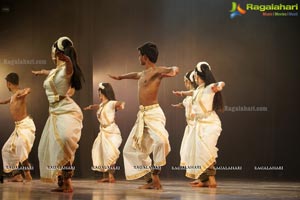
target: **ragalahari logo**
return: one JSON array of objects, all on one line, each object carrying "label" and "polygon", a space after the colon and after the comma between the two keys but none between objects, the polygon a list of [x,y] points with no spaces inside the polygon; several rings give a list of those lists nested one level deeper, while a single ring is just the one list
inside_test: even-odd
[{"label": "ragalahari logo", "polygon": [[246,10],[242,9],[240,6],[240,4],[235,3],[237,2],[232,2],[232,7],[230,11],[231,12],[230,17],[232,19],[236,17],[236,16],[240,16],[246,14]]}]

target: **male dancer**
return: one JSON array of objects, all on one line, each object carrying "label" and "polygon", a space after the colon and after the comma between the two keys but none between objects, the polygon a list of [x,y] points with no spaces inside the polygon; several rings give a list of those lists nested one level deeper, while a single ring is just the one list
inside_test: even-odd
[{"label": "male dancer", "polygon": [[[158,57],[158,50],[155,44],[149,42],[138,48],[139,52],[139,60],[141,65],[145,66],[145,70],[141,72],[133,72],[118,76],[108,75],[115,80],[130,79],[134,79],[138,80],[139,111],[137,115],[137,120],[128,138],[123,151],[125,169],[126,179],[131,180],[137,179],[146,175],[149,177],[148,184],[144,185],[139,189],[162,189],[159,178],[160,168],[166,164],[166,157],[170,151],[170,147],[168,137],[168,133],[165,127],[165,117],[163,112],[158,103],[158,92],[161,81],[163,77],[173,77],[177,75],[179,71],[178,67],[159,67],[155,64]],[[153,152],[153,166],[152,161],[149,156]],[[149,175],[150,172],[153,174],[150,178]]]},{"label": "male dancer", "polygon": [[[33,120],[28,116],[27,112],[26,101],[26,97],[30,92],[30,88],[20,89],[19,84],[19,78],[18,74],[14,73],[10,73],[5,78],[7,82],[7,87],[13,94],[10,99],[5,101],[1,101],[0,104],[6,104],[10,103],[10,110],[12,117],[15,122],[15,129],[7,141],[4,145],[2,149],[2,153],[3,165],[4,173],[8,174],[13,177],[8,181],[17,182],[22,182],[23,178],[18,169],[22,168],[24,172],[25,181],[29,182],[33,179],[30,174],[30,169],[31,167],[28,160],[28,156],[31,150],[35,137],[35,126]],[[3,184],[3,176],[1,176],[1,181]]]}]

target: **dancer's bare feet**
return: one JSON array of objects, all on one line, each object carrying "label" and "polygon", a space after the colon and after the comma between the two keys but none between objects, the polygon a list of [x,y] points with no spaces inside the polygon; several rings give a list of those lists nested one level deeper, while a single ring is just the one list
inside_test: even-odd
[{"label": "dancer's bare feet", "polygon": [[201,181],[197,179],[198,180],[195,180],[189,183],[189,184],[194,185],[195,185],[201,182]]},{"label": "dancer's bare feet", "polygon": [[69,179],[64,179],[63,182],[63,186],[61,187],[59,187],[50,191],[54,192],[58,192],[71,193],[73,192],[72,181],[71,183],[71,178],[67,178]]},{"label": "dancer's bare feet", "polygon": [[209,176],[208,185],[208,187],[212,188],[216,188],[217,187],[217,183],[215,177],[216,176]]},{"label": "dancer's bare feet", "polygon": [[153,183],[148,183],[142,186],[138,187],[138,189],[149,189],[162,190],[162,186],[159,184],[158,186],[156,183],[156,185],[152,182]]},{"label": "dancer's bare feet", "polygon": [[23,178],[21,174],[20,174],[13,176],[13,177],[8,179],[8,182],[23,182]]},{"label": "dancer's bare feet", "polygon": [[72,193],[73,192],[72,181],[71,183],[71,178],[67,178],[69,179],[64,179],[64,191],[62,192],[68,193]]},{"label": "dancer's bare feet", "polygon": [[153,184],[151,183],[153,182],[149,183],[148,183],[142,186],[139,186],[138,189],[153,189],[151,188]]},{"label": "dancer's bare feet", "polygon": [[160,185],[160,180],[158,175],[152,175],[152,181],[154,189],[153,187],[153,189],[161,190],[162,188],[161,183]]},{"label": "dancer's bare feet", "polygon": [[97,182],[102,183],[109,182],[109,178],[103,178],[99,180],[97,180]]},{"label": "dancer's bare feet", "polygon": [[109,178],[109,183],[115,183],[116,182],[114,177],[112,173],[111,175],[109,172],[109,176],[108,180]]},{"label": "dancer's bare feet", "polygon": [[197,184],[191,186],[194,187],[204,187],[215,188],[218,186],[215,184],[210,184],[209,181],[205,181],[207,182],[201,182]]},{"label": "dancer's bare feet", "polygon": [[197,184],[191,185],[194,187],[203,187],[216,188],[217,186],[217,184],[214,176],[209,176],[209,180],[204,182],[200,182]]},{"label": "dancer's bare feet", "polygon": [[26,182],[31,182],[32,181],[32,177],[30,173],[30,171],[24,171],[25,181]]},{"label": "dancer's bare feet", "polygon": [[199,182],[197,183],[192,185],[192,187],[206,187],[205,184],[205,182]]},{"label": "dancer's bare feet", "polygon": [[152,182],[150,183],[148,183],[142,186],[138,187],[138,189],[149,189],[162,190],[162,185],[161,187],[159,176],[157,175],[152,175]]}]

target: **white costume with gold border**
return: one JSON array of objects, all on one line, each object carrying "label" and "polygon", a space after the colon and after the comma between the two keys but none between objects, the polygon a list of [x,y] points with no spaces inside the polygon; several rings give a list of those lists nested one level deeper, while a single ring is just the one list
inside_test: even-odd
[{"label": "white costume with gold border", "polygon": [[194,118],[195,124],[194,129],[191,133],[190,142],[191,140],[190,147],[191,148],[190,153],[189,160],[187,164],[186,176],[190,178],[196,179],[209,167],[216,162],[218,148],[216,146],[219,137],[222,130],[221,126],[221,122],[216,112],[212,110],[213,105],[213,101],[215,93],[211,89],[214,84],[211,84],[206,87],[202,83],[194,92],[193,98],[192,115]]},{"label": "white costume with gold border", "polygon": [[180,155],[181,159],[180,162],[180,166],[186,166],[187,163],[189,158],[191,147],[190,149],[189,138],[191,133],[190,133],[193,129],[195,123],[191,115],[192,107],[192,100],[193,100],[192,96],[187,96],[183,101],[183,105],[185,108],[185,115],[187,124],[185,128],[184,134],[181,145],[180,151]]},{"label": "white costume with gold border", "polygon": [[151,171],[152,161],[149,155],[153,152],[153,166],[156,167],[164,166],[166,163],[166,157],[170,151],[170,147],[168,137],[168,133],[165,127],[165,116],[162,110],[158,104],[147,106],[140,106],[140,109],[137,115],[137,120],[129,135],[123,151],[124,162],[126,179],[131,180],[137,179],[145,175]]},{"label": "white costume with gold border", "polygon": [[33,145],[35,137],[35,129],[36,131],[35,125],[32,119],[28,116],[27,117],[20,121],[16,121],[15,124],[15,128],[13,132],[9,138],[4,145],[2,149],[3,169],[5,173],[8,173],[16,169],[18,169],[19,163],[23,163],[28,157]]},{"label": "white costume with gold border", "polygon": [[117,102],[112,100],[105,103],[101,103],[97,112],[97,117],[100,123],[100,131],[97,137],[94,142],[92,149],[93,170],[102,172],[106,172],[113,165],[114,165],[119,157],[120,152],[118,148],[121,144],[122,140],[120,131],[115,121],[115,106]]},{"label": "white costume with gold border", "polygon": [[[52,70],[44,82],[44,86],[49,103],[49,116],[43,131],[38,148],[38,155],[39,159],[41,180],[52,182],[56,180],[58,174],[66,163],[72,164],[74,160],[76,151],[81,135],[82,124],[83,116],[80,108],[70,97],[66,95],[70,87],[70,83],[71,75],[66,75],[66,66],[63,65]],[[61,100],[59,96],[67,96]]]}]

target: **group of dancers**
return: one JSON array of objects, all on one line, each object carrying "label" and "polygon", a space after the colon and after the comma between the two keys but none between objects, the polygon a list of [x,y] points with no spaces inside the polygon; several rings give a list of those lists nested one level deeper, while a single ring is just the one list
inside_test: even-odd
[{"label": "group of dancers", "polygon": [[[49,115],[39,143],[38,153],[41,181],[57,182],[58,188],[51,190],[57,192],[74,192],[71,179],[74,172],[73,162],[81,135],[83,116],[81,109],[72,98],[74,91],[82,88],[83,75],[77,61],[77,55],[71,39],[67,37],[61,37],[52,45],[52,58],[57,68],[50,70],[31,71],[35,75],[45,75],[44,87],[49,103]],[[158,102],[158,91],[163,78],[176,76],[179,72],[179,67],[160,67],[155,64],[158,57],[158,50],[155,44],[148,42],[138,48],[140,64],[146,68],[140,72],[133,72],[121,75],[109,75],[113,80],[133,79],[138,80],[138,90],[139,110],[137,114],[137,119],[126,141],[123,152],[125,175],[127,180],[133,180],[143,177],[147,183],[139,188],[144,189],[162,189],[159,177],[162,166],[166,165],[166,158],[171,150],[169,142],[169,134],[165,127],[165,115]],[[199,62],[196,67],[185,75],[184,80],[187,91],[173,91],[174,95],[185,97],[182,103],[171,105],[180,108],[184,108],[187,122],[180,150],[180,166],[185,167],[187,177],[196,180],[190,183],[198,187],[216,187],[215,175],[216,171],[214,167],[217,156],[216,144],[222,129],[220,120],[215,111],[222,111],[223,105],[221,91],[225,84],[224,82],[216,82],[212,73],[210,65],[205,62]],[[7,176],[9,181],[20,182],[24,181],[28,182],[32,180],[30,173],[31,166],[28,159],[35,137],[35,124],[27,112],[26,105],[26,97],[30,92],[30,88],[20,89],[19,84],[19,76],[15,73],[11,73],[6,76],[7,86],[12,95],[9,99],[0,102],[0,104],[9,104],[11,114],[15,123],[15,129],[5,144],[2,149],[3,168],[4,172],[1,178],[3,184],[3,177]],[[115,182],[114,173],[120,153],[119,149],[122,139],[120,130],[115,122],[115,112],[124,109],[125,102],[116,100],[113,88],[110,83],[99,83],[98,91],[100,103],[90,105],[83,108],[83,110],[97,110],[97,117],[100,124],[99,133],[93,144],[92,150],[93,170],[103,172],[103,177],[98,182]],[[153,161],[149,156],[152,152]]]}]

